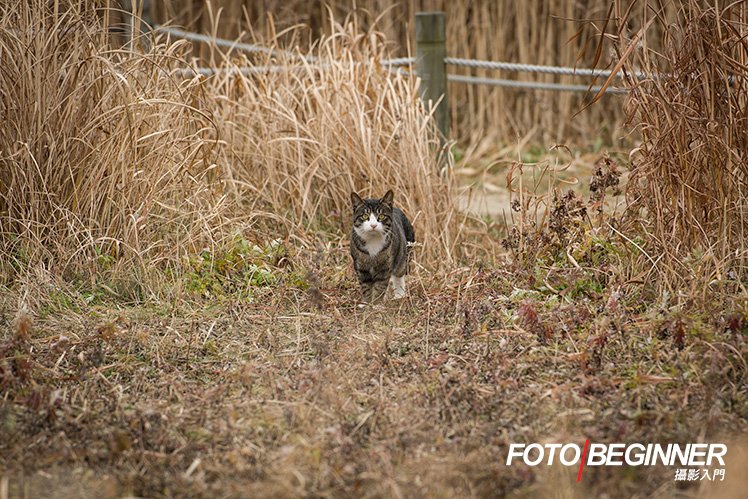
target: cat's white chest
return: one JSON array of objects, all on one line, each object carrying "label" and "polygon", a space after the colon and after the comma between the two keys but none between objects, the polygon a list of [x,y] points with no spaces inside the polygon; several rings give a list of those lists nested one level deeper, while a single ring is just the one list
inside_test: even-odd
[{"label": "cat's white chest", "polygon": [[372,235],[367,239],[365,239],[365,248],[369,255],[373,257],[380,253],[384,247],[386,243],[386,237],[378,235]]}]

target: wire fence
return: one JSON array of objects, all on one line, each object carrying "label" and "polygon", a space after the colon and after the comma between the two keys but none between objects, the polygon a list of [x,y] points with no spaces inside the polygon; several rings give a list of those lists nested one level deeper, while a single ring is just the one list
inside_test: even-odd
[{"label": "wire fence", "polygon": [[253,44],[243,43],[220,38],[216,38],[206,35],[187,31],[176,28],[159,25],[154,25],[153,29],[155,32],[162,33],[193,42],[198,42],[247,53],[261,53],[276,57],[283,55],[289,55],[311,63],[318,59],[313,56],[305,56],[291,52],[273,49]]},{"label": "wire fence", "polygon": [[[608,70],[537,65],[519,63],[446,57],[444,61],[444,65],[489,70],[564,75],[597,78],[607,78],[614,74]],[[324,70],[326,64],[320,64],[318,58],[256,45],[218,38],[170,27],[155,25],[154,31],[190,41],[209,44],[228,49],[253,54],[266,54],[272,57],[291,57],[310,63],[307,67]],[[598,93],[603,87],[596,85],[570,84],[493,78],[478,76],[448,74],[447,78],[449,82],[525,89]],[[228,73],[240,73],[245,76],[268,73],[294,71],[304,67],[270,65],[233,69],[201,67],[178,71],[186,77],[198,74],[206,76]],[[403,57],[383,60],[378,63],[394,72],[405,75],[414,75],[412,71],[402,69],[403,66],[411,67],[417,62],[415,57]],[[607,86],[604,93],[615,94],[623,94],[627,92],[626,88]],[[635,77],[642,79],[648,75],[638,72]],[[615,76],[623,76],[619,71]]]}]

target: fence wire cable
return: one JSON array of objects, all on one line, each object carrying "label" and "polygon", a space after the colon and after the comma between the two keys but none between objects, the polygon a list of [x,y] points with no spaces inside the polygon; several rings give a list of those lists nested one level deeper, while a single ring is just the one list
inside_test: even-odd
[{"label": "fence wire cable", "polygon": [[382,66],[403,66],[415,64],[416,59],[412,57],[404,57],[400,58],[396,58],[388,59],[381,61]]},{"label": "fence wire cable", "polygon": [[[566,67],[549,66],[530,64],[470,59],[447,57],[444,60],[445,64],[455,66],[483,69],[502,70],[518,72],[524,72],[580,76],[603,77],[608,77],[613,74],[611,70]],[[416,59],[412,57],[402,57],[382,61],[382,65],[395,66],[402,66],[415,64]],[[648,75],[642,72],[638,72],[634,75],[640,79],[645,79]],[[621,77],[623,73],[619,72],[615,77]]]},{"label": "fence wire cable", "polygon": [[[608,77],[614,74],[610,70],[564,67],[548,66],[518,63],[478,60],[448,57],[443,61],[449,65],[466,67],[484,69],[494,69],[511,71],[567,75],[577,76]],[[640,71],[634,74],[639,79],[645,79],[648,75]],[[614,75],[621,78],[623,73],[619,72]]]},{"label": "fence wire cable", "polygon": [[[204,76],[223,75],[227,74],[230,76],[240,74],[246,77],[256,75],[291,72],[298,72],[307,69],[301,66],[253,66],[251,67],[232,67],[224,68],[202,67],[177,69],[171,73],[187,78],[199,75]],[[316,70],[317,66],[310,66],[312,68]]]},{"label": "fence wire cable", "polygon": [[314,62],[317,58],[313,56],[304,56],[287,51],[281,51],[253,44],[243,43],[220,38],[215,38],[210,36],[192,32],[185,31],[177,28],[167,27],[159,25],[155,25],[153,29],[155,31],[167,34],[183,39],[194,42],[200,42],[208,44],[212,44],[219,47],[242,51],[248,53],[261,53],[270,55],[274,57],[279,57],[285,55],[289,55],[310,62]]},{"label": "fence wire cable", "polygon": [[[596,85],[592,86],[584,85],[577,85],[556,83],[532,82],[513,80],[485,78],[481,77],[458,75],[448,74],[447,78],[450,82],[496,86],[527,89],[581,92],[587,92],[598,93],[602,88],[602,86]],[[617,87],[607,87],[604,93],[620,94],[624,94],[628,92],[625,88]]]},{"label": "fence wire cable", "polygon": [[[443,60],[448,65],[482,69],[505,70],[509,71],[595,77],[608,77],[612,75],[611,70],[596,70],[592,69],[549,66],[448,57]],[[249,53],[262,53],[277,57],[284,55],[290,55],[307,62],[315,62],[319,58],[271,49],[266,47],[218,38],[174,28],[156,25],[154,30],[193,42],[200,42]],[[449,74],[447,77],[450,82],[530,89],[598,93],[602,87],[598,86],[576,85],[556,83],[533,82]],[[208,76],[223,73],[248,75],[300,71],[304,67],[264,66],[246,68],[233,68],[221,69],[204,67],[183,69],[178,71],[186,78],[197,74]],[[408,76],[414,74],[398,67],[412,65],[417,61],[412,56],[379,61],[381,65],[389,68],[389,72]],[[605,93],[620,94],[627,93],[626,89],[618,87],[607,87]],[[313,64],[310,68],[325,69],[330,64]],[[636,73],[636,77],[642,79],[646,77],[646,73]],[[623,76],[619,72],[616,77]]]},{"label": "fence wire cable", "polygon": [[[557,91],[587,92],[598,93],[602,86],[571,85],[555,83],[527,82],[514,80],[496,79],[458,75],[447,75],[448,81],[457,83],[478,84],[525,89],[552,90]],[[299,72],[309,70],[323,70],[329,68],[329,65],[310,65],[306,67],[298,66],[261,66],[237,68],[217,68],[203,67],[179,69],[174,72],[184,77],[191,77],[197,75],[208,76],[228,74],[230,76],[238,74],[245,76],[290,72]],[[398,74],[408,77],[417,76],[413,73],[399,68],[387,69],[391,74]],[[605,93],[624,94],[628,90],[618,87],[607,87]]]},{"label": "fence wire cable", "polygon": [[[199,75],[207,77],[217,75],[226,75],[233,76],[239,74],[247,77],[255,75],[285,73],[295,73],[311,71],[322,71],[334,67],[329,63],[318,63],[302,66],[298,65],[292,66],[261,66],[239,67],[213,68],[215,67],[189,67],[174,70],[170,73],[187,78]],[[394,74],[400,74],[408,77],[416,75],[401,68],[386,68],[387,72]],[[363,63],[354,63],[355,66],[359,66]]]}]

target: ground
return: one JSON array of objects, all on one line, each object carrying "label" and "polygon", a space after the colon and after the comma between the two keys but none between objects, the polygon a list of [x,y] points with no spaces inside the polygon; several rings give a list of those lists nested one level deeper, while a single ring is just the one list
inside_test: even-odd
[{"label": "ground", "polygon": [[[747,421],[744,317],[708,311],[672,313],[655,306],[643,307],[636,297],[590,286],[554,293],[508,262],[490,269],[473,265],[435,274],[416,265],[407,299],[359,309],[356,286],[343,240],[309,262],[310,273],[301,281],[295,269],[304,258],[290,250],[287,265],[249,295],[195,296],[189,300],[131,305],[107,299],[89,303],[74,299],[27,316],[14,312],[18,296],[9,290],[3,294],[0,372],[3,400],[0,410],[0,495],[39,497],[54,491],[55,497],[184,496],[208,497],[305,496],[581,496],[738,497],[746,484],[736,460],[746,448],[744,436]],[[509,443],[582,442],[586,439],[603,442],[727,442],[730,447],[725,484],[675,481],[673,468],[588,468],[578,484],[575,467],[504,465]]]}]

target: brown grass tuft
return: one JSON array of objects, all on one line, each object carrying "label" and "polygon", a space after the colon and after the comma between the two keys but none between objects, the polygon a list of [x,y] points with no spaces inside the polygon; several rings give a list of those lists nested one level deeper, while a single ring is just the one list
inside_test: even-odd
[{"label": "brown grass tuft", "polygon": [[177,258],[179,250],[205,244],[221,221],[220,183],[215,172],[216,126],[203,109],[206,97],[197,81],[177,79],[170,74],[186,46],[154,45],[150,52],[140,54],[112,46],[91,1],[70,2],[69,9],[56,11],[45,1],[2,6],[0,26],[0,51],[4,54],[0,73],[1,111],[4,126],[0,132],[0,250],[4,254],[0,268],[6,278],[34,262],[59,272],[96,272],[112,264],[127,267],[124,272],[132,272],[133,265],[141,269]]},{"label": "brown grass tuft", "polygon": [[[376,63],[387,55],[377,41],[356,32],[347,24],[334,36],[322,39],[311,55],[318,57],[324,69],[308,65],[298,70],[289,69],[300,62],[292,54],[256,63],[288,66],[288,71],[259,74],[250,78],[220,77],[210,82],[206,88],[216,99],[216,115],[233,164],[232,178],[250,216],[260,218],[264,215],[285,233],[307,234],[323,227],[347,233],[349,229],[350,191],[355,190],[368,197],[380,197],[390,187],[396,192],[395,202],[415,221],[421,263],[452,262],[458,253],[458,216],[455,211],[451,164],[438,160],[439,146],[428,114],[421,108],[414,80],[394,76]],[[226,68],[235,69],[247,65],[248,61],[226,62]]]},{"label": "brown grass tuft", "polygon": [[29,313],[24,308],[19,309],[13,322],[12,328],[14,332],[14,338],[16,342],[23,343],[27,342],[30,338],[33,324],[33,319]]},{"label": "brown grass tuft", "polygon": [[[662,255],[656,267],[662,278],[657,281],[672,292],[683,286],[684,282],[711,283],[713,287],[701,286],[701,292],[745,279],[748,261],[747,233],[748,229],[748,123],[744,112],[748,103],[748,44],[745,39],[748,28],[748,6],[743,2],[734,2],[721,9],[710,3],[693,0],[683,3],[675,14],[665,15],[661,10],[645,13],[648,20],[639,33],[631,29],[626,17],[619,19],[617,49],[622,56],[621,63],[629,75],[627,82],[632,91],[626,105],[629,120],[642,135],[642,144],[632,153],[631,174],[628,190],[632,213],[639,213],[638,224],[647,236],[649,253]],[[662,33],[665,41],[663,51],[651,50],[648,38]],[[645,71],[649,76],[641,82],[631,75],[636,71]],[[619,3],[618,13],[629,12]],[[647,3],[640,3],[640,9],[648,10]]]},{"label": "brown grass tuft", "polygon": [[[0,276],[10,283],[27,269],[38,267],[67,278],[107,282],[106,293],[136,300],[163,293],[164,285],[184,271],[184,263],[204,250],[214,253],[239,238],[262,243],[279,238],[296,251],[312,250],[321,239],[327,245],[332,234],[337,246],[347,234],[350,190],[374,197],[394,187],[397,202],[413,219],[419,238],[418,263],[431,269],[454,261],[462,254],[460,218],[455,207],[450,159],[443,159],[428,116],[417,97],[415,82],[384,70],[377,62],[388,55],[377,33],[360,31],[355,21],[340,26],[311,50],[323,67],[299,66],[299,55],[287,54],[272,58],[214,57],[223,70],[213,77],[190,76],[189,44],[158,38],[137,43],[135,48],[119,47],[103,25],[110,20],[93,9],[98,3],[81,0],[55,7],[42,0],[3,7],[0,23],[0,53],[14,55],[0,61],[0,113],[5,124],[0,133]],[[239,69],[266,64],[282,66],[282,71],[242,75]]]},{"label": "brown grass tuft", "polygon": [[[257,2],[249,0],[217,0],[210,2],[195,2],[191,0],[171,0],[167,2],[152,2],[152,17],[156,23],[172,22],[193,31],[215,34],[232,40],[244,31],[246,39],[256,36],[278,37],[285,44],[297,43],[335,34],[338,28],[335,21],[354,12],[362,31],[377,29],[398,57],[415,53],[414,20],[417,11],[444,11],[447,15],[448,55],[455,57],[573,67],[588,67],[596,61],[608,62],[608,53],[595,53],[594,46],[601,33],[610,2],[602,0],[575,2],[560,0],[499,0],[478,2],[447,0],[418,0],[407,2],[372,0],[328,0],[321,2],[290,0]],[[609,96],[597,106],[574,116],[588,98],[584,93],[526,90],[454,83],[449,88],[453,135],[482,145],[511,144],[517,136],[531,135],[534,140],[551,143],[577,138],[590,142],[600,137],[611,142],[621,138],[621,98]],[[591,83],[589,79],[565,75],[523,73],[450,67],[450,73],[519,80],[579,84]],[[210,60],[214,52],[204,45],[195,51],[205,60]],[[265,24],[269,16],[275,20],[275,24]]]}]

